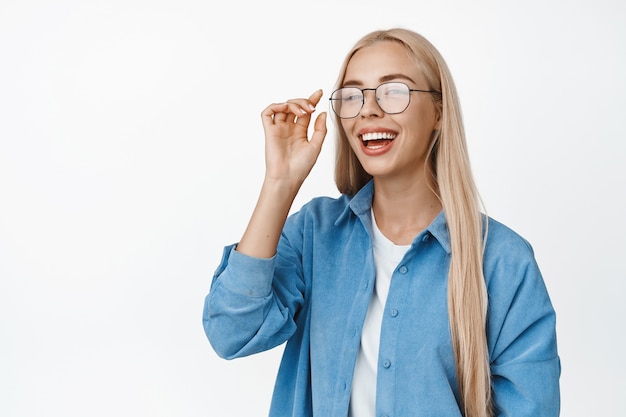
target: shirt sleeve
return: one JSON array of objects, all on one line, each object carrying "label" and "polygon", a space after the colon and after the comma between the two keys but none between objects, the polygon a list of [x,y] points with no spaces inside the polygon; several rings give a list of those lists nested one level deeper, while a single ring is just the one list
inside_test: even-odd
[{"label": "shirt sleeve", "polygon": [[[235,250],[235,245],[225,247],[222,260],[214,275],[209,293],[205,298],[203,317],[204,330],[213,348],[219,356],[228,359],[246,356],[273,348],[285,342],[296,330],[294,316],[303,302],[304,285],[297,264],[287,267],[285,254],[266,259],[250,257]],[[289,251],[289,247],[283,241],[280,251]]]},{"label": "shirt sleeve", "polygon": [[561,370],[556,341],[556,318],[546,287],[530,246],[524,242],[513,250],[485,266],[491,271],[487,276],[490,303],[488,330],[490,350],[493,393],[497,417],[557,417],[560,411],[560,398],[559,379]]}]

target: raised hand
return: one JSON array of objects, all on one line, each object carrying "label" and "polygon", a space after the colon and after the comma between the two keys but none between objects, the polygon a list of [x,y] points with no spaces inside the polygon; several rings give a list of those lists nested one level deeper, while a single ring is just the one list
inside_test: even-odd
[{"label": "raised hand", "polygon": [[317,90],[308,99],[304,98],[293,99],[283,103],[275,103],[270,105],[261,113],[265,136],[266,181],[279,181],[289,183],[298,188],[309,174],[319,155],[327,131],[326,124],[326,112],[321,113],[315,120],[313,131],[309,140],[309,127],[311,120],[311,115],[322,96],[322,90]]},{"label": "raised hand", "polygon": [[326,124],[326,113],[322,113],[316,118],[310,140],[308,134],[311,116],[322,95],[322,91],[318,90],[307,99],[303,98],[290,100],[285,103],[270,104],[261,114],[265,135],[266,173],[258,200],[247,227],[237,247],[237,251],[255,257],[269,258],[275,254],[280,235],[292,203],[300,187],[318,158],[327,131]]}]

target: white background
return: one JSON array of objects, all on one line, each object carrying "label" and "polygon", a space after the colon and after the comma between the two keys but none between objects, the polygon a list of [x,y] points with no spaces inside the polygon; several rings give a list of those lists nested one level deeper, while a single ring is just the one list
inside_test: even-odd
[{"label": "white background", "polygon": [[[489,214],[518,231],[533,244],[558,316],[563,416],[626,416],[624,343],[626,230],[624,194],[626,179],[626,52],[626,3],[615,0],[447,1],[294,1],[247,2],[106,0],[5,1],[0,2],[0,415],[8,417],[63,416],[265,416],[282,348],[231,363],[217,358],[201,328],[202,303],[224,245],[238,241],[255,201],[263,172],[263,139],[259,113],[268,103],[308,95],[319,87],[325,89],[322,111],[344,55],[358,37],[374,29],[403,25],[430,38],[447,60],[460,92],[475,175]],[[297,207],[315,195],[337,195],[332,179],[333,146],[331,133],[319,161],[296,202]]]}]

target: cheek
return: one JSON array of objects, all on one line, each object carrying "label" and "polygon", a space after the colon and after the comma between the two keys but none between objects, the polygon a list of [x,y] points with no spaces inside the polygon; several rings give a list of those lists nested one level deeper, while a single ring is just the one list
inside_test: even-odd
[{"label": "cheek", "polygon": [[440,123],[438,119],[437,114],[433,109],[424,109],[420,112],[409,122],[414,130],[420,132],[429,134],[433,131],[439,129]]},{"label": "cheek", "polygon": [[343,130],[343,132],[351,146],[354,147],[355,142],[358,142],[353,133],[354,131],[354,121],[351,121],[351,119],[343,119],[339,127]]},{"label": "cheek", "polygon": [[351,120],[352,119],[340,119],[340,123],[339,128],[343,130],[347,137],[348,136],[349,136],[351,131],[354,124]]},{"label": "cheek", "polygon": [[[346,138],[347,145],[356,153],[357,150],[360,145],[360,141],[356,139],[351,133],[353,132],[354,128],[354,122],[350,119],[341,119],[338,125],[338,129],[343,132],[343,133]],[[343,138],[342,141],[343,143]]]}]

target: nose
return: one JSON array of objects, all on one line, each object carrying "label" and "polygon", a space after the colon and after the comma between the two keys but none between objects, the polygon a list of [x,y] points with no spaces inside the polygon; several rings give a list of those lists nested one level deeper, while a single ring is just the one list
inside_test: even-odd
[{"label": "nose", "polygon": [[362,108],[360,112],[360,116],[364,118],[369,117],[381,117],[383,113],[384,113],[380,107],[376,98],[376,92],[372,90],[364,90],[363,93],[363,98],[364,102]]}]

